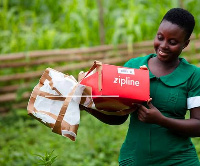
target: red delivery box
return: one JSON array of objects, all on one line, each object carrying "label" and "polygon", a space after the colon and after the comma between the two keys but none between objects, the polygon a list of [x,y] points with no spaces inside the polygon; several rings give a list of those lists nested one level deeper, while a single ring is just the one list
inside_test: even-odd
[{"label": "red delivery box", "polygon": [[[88,72],[86,77],[79,82],[84,85],[92,87],[92,97],[96,108],[100,110],[117,111],[130,108],[133,103],[139,103],[146,102],[150,97],[150,85],[149,72],[148,70],[128,68],[126,67],[103,64],[99,62],[95,62],[94,64]],[[92,74],[91,71],[95,69],[97,71]]]}]

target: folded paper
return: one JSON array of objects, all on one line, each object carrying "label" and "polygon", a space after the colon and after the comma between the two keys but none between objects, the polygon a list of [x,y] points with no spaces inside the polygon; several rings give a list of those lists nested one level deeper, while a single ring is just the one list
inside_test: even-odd
[{"label": "folded paper", "polygon": [[47,68],[44,72],[40,79],[38,84],[34,88],[30,97],[27,109],[28,110],[28,114],[32,116],[52,129],[52,131],[61,135],[68,137],[72,140],[75,140],[77,133],[78,128],[80,121],[80,111],[79,106],[81,99],[82,94],[85,88],[85,86],[78,83],[73,76],[69,76],[57,71],[50,68]]}]

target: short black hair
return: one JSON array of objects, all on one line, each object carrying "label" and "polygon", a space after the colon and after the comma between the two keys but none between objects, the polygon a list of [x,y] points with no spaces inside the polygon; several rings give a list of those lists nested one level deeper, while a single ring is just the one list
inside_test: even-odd
[{"label": "short black hair", "polygon": [[161,22],[165,20],[171,22],[173,24],[175,24],[184,29],[186,33],[186,40],[189,39],[193,31],[195,24],[195,20],[193,15],[188,11],[182,8],[173,8],[169,10],[164,16]]}]

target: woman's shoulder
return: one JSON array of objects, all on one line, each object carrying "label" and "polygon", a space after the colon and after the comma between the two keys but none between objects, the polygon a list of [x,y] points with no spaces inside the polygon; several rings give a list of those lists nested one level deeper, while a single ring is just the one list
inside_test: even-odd
[{"label": "woman's shoulder", "polygon": [[196,79],[199,79],[200,81],[200,68],[194,65],[191,66],[194,68],[194,72],[192,76],[193,77]]},{"label": "woman's shoulder", "polygon": [[153,56],[155,55],[153,54],[148,54],[150,55],[142,56],[134,58],[131,59],[124,64],[124,67],[134,68],[138,68],[143,65],[147,65],[148,61],[148,59],[149,59]]},{"label": "woman's shoulder", "polygon": [[182,59],[183,64],[182,67],[185,71],[186,72],[192,71],[192,75],[196,75],[197,77],[197,74],[200,78],[200,68],[195,65],[188,62],[183,58]]},{"label": "woman's shoulder", "polygon": [[185,78],[187,78],[188,82],[188,86],[190,87],[192,86],[196,86],[200,87],[199,84],[200,86],[199,81],[200,83],[200,68],[198,67],[194,64],[192,64],[188,62],[184,59],[182,59],[183,64],[181,68],[183,69],[181,70],[182,76],[180,77]]}]

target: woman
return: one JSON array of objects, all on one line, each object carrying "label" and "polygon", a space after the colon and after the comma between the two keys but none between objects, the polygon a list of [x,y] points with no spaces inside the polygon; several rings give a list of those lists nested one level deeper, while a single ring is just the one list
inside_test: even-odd
[{"label": "woman", "polygon": [[[173,8],[166,13],[161,22],[154,41],[155,54],[151,54],[144,57],[140,57],[129,60],[125,65],[125,67],[134,68],[138,68],[143,65],[146,65],[150,72],[150,95],[153,100],[143,105],[136,105],[137,111],[132,110],[128,132],[125,140],[120,150],[119,163],[120,166],[152,166],[168,166],[172,165],[189,166],[200,166],[199,161],[194,147],[189,137],[200,137],[200,69],[190,64],[184,59],[179,57],[183,49],[188,46],[190,37],[195,25],[194,17],[186,10],[179,8]],[[109,124],[121,124],[126,120],[128,116],[107,116],[88,109],[88,111],[102,121]],[[188,109],[190,112],[190,119],[185,120],[185,114]]]}]

